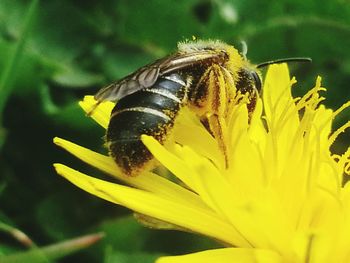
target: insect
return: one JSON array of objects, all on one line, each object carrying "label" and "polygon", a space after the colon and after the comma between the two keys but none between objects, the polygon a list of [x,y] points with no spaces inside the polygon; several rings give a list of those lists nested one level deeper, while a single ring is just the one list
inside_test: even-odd
[{"label": "insect", "polygon": [[[184,106],[188,107],[196,113],[208,130],[217,141],[222,152],[227,156],[224,141],[223,125],[221,117],[225,117],[237,92],[248,95],[249,101],[247,105],[249,113],[254,110],[255,102],[262,85],[260,76],[257,68],[249,63],[234,47],[219,41],[192,41],[178,44],[178,50],[173,54],[169,55],[141,68],[122,79],[100,90],[94,97],[97,102],[92,111],[103,101],[112,101],[117,103],[112,111],[106,134],[106,141],[111,156],[124,174],[131,176],[139,175],[141,171],[151,169],[153,156],[143,144],[141,140],[141,134],[151,135],[163,144],[171,131],[179,111]],[[264,64],[274,63],[268,62]]]},{"label": "insect", "polygon": [[151,135],[161,143],[165,141],[168,134],[174,124],[175,118],[180,108],[185,102],[189,85],[189,80],[186,82],[182,76],[176,73],[169,74],[171,75],[160,76],[152,86],[148,88],[143,88],[120,99],[112,110],[110,121],[106,135],[106,139],[110,154],[125,174],[130,175],[136,175],[142,169],[147,167],[152,167],[152,162],[153,156],[143,144],[140,138],[142,134]]}]

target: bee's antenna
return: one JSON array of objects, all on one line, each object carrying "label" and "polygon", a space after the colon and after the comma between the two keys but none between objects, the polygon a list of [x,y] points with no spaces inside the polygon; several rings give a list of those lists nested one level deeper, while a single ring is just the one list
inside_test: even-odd
[{"label": "bee's antenna", "polygon": [[278,64],[288,62],[312,62],[312,59],[307,57],[296,57],[292,58],[286,58],[274,60],[261,63],[256,66],[258,68],[260,68],[268,66],[272,64]]},{"label": "bee's antenna", "polygon": [[246,56],[248,51],[248,47],[246,41],[242,40],[241,43],[242,47],[242,51],[241,53],[244,59],[247,60],[247,57]]}]

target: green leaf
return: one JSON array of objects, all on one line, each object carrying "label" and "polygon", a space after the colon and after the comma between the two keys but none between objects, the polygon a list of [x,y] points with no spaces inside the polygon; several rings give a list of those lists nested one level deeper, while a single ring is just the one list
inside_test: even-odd
[{"label": "green leaf", "polygon": [[27,247],[30,247],[34,245],[32,241],[25,233],[20,230],[5,223],[0,221],[0,231],[4,232],[10,235],[19,242],[23,245]]},{"label": "green leaf", "polygon": [[89,73],[78,68],[73,66],[74,67],[68,67],[68,66],[58,70],[53,74],[52,79],[58,84],[66,87],[77,88],[83,88],[95,85],[101,85],[102,83],[103,77],[100,75]]},{"label": "green leaf", "polygon": [[104,263],[151,263],[155,262],[155,260],[161,256],[161,254],[145,253],[140,252],[128,253],[117,251],[118,250],[107,249],[104,261]]},{"label": "green leaf", "polygon": [[4,70],[0,76],[0,126],[2,121],[2,113],[6,102],[8,97],[11,93],[12,87],[12,79],[16,65],[18,62],[21,56],[25,42],[27,38],[30,28],[39,0],[32,0],[29,6],[26,14],[24,17],[23,27],[22,32],[14,50],[13,53],[7,63]]},{"label": "green leaf", "polygon": [[119,22],[116,28],[116,32],[120,38],[127,42],[137,46],[145,46],[149,45],[165,47],[169,50],[173,50],[179,40],[184,40],[184,38],[190,38],[194,35],[198,35],[201,27],[201,23],[194,15],[194,4],[198,1],[185,1],[185,0],[173,2],[152,0],[146,1],[139,0],[135,1],[118,1],[115,8]]},{"label": "green leaf", "polygon": [[88,128],[95,132],[94,133],[98,139],[102,137],[103,136],[105,131],[99,126],[90,118],[84,113],[77,103],[79,101],[77,100],[61,108],[60,109],[56,114],[54,114],[55,118],[55,122],[60,124],[61,125],[67,125],[70,129],[75,130],[80,130],[82,134],[86,132],[83,132]]},{"label": "green leaf", "polygon": [[6,183],[5,182],[1,182],[0,185],[0,197],[2,193],[4,191],[6,187]]},{"label": "green leaf", "polygon": [[73,253],[90,246],[100,240],[104,236],[101,234],[92,234],[69,240],[51,245],[40,248],[35,248],[29,251],[25,252],[21,252],[6,256],[0,257],[0,262],[5,263],[18,263],[22,262],[31,263],[47,263],[57,259],[62,258]]},{"label": "green leaf", "polygon": [[131,253],[138,251],[142,251],[146,244],[148,238],[150,234],[150,230],[144,227],[140,224],[132,216],[129,216],[107,221],[106,221],[101,225],[99,229],[107,234],[103,242],[107,245],[111,245],[119,251]]},{"label": "green leaf", "polygon": [[100,220],[99,215],[91,212],[93,209],[97,212],[101,209],[98,205],[100,202],[92,197],[86,195],[82,192],[78,192],[82,195],[76,195],[73,188],[71,192],[55,192],[45,198],[37,205],[36,216],[38,223],[47,236],[55,240],[61,240],[70,236],[75,236],[89,228],[93,222]]}]

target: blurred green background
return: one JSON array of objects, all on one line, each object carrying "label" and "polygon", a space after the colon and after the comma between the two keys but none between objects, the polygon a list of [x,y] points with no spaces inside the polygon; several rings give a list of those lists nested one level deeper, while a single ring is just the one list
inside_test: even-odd
[{"label": "blurred green background", "polygon": [[[106,152],[102,145],[104,131],[88,118],[76,104],[85,94],[93,94],[102,86],[120,78],[140,67],[175,50],[177,42],[196,37],[203,39],[220,39],[241,48],[240,41],[245,40],[248,45],[248,58],[254,63],[286,57],[307,56],[313,59],[313,64],[290,64],[291,72],[299,79],[294,94],[300,95],[313,86],[316,76],[321,74],[324,86],[328,88],[326,105],[333,108],[338,107],[350,99],[350,0],[320,0],[316,1],[298,0],[265,1],[255,0],[240,1],[236,0],[184,0],[178,1],[142,0],[89,0],[85,1],[65,0],[26,1],[22,0],[0,0],[0,144],[1,148],[0,167],[0,257],[0,262],[151,262],[160,255],[186,253],[219,246],[205,238],[179,232],[150,230],[136,223],[129,211],[93,197],[75,187],[57,175],[51,166],[55,162],[64,163],[90,174],[98,173],[52,144],[52,137],[60,136],[101,152]],[[106,236],[102,241],[84,250],[64,257],[65,251],[58,247],[58,255],[39,248],[80,236],[103,231]],[[23,253],[29,249],[13,237],[15,230],[23,231],[35,243],[37,255]],[[341,152],[349,145],[349,133],[343,135],[334,147],[334,151]],[[350,113],[346,111],[337,120],[336,127],[348,120]]]}]

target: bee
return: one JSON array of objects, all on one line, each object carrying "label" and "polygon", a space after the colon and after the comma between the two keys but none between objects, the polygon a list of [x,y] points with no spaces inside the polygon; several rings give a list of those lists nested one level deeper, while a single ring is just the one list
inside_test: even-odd
[{"label": "bee", "polygon": [[254,109],[257,96],[261,89],[262,83],[258,68],[252,65],[232,46],[219,41],[192,41],[179,44],[176,52],[147,65],[118,81],[107,86],[96,93],[94,97],[97,102],[91,112],[102,102],[111,101],[116,103],[111,113],[110,120],[106,134],[106,142],[110,155],[124,174],[130,176],[135,176],[146,170],[150,170],[153,166],[153,156],[141,141],[141,134],[151,135],[163,145],[171,131],[180,110],[185,106],[194,111],[208,130],[217,141],[220,148],[226,157],[222,119],[226,117],[237,92],[248,95],[249,101],[247,105],[250,114]]},{"label": "bee", "polygon": [[142,170],[152,167],[152,162],[153,156],[144,145],[141,140],[141,134],[151,135],[161,143],[164,143],[170,130],[173,127],[175,119],[180,109],[185,103],[190,81],[189,79],[185,80],[180,74],[174,73],[167,75],[158,77],[154,84],[149,87],[145,87],[133,93],[127,95],[119,99],[112,111],[106,135],[106,140],[110,154],[125,175],[137,175]]}]

